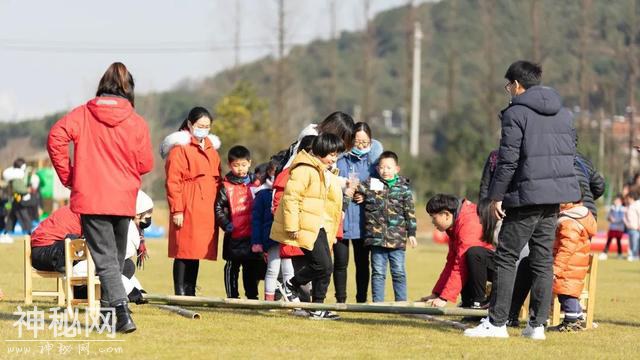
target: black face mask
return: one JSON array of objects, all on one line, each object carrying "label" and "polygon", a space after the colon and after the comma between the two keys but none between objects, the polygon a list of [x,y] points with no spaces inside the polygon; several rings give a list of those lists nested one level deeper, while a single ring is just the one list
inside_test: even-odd
[{"label": "black face mask", "polygon": [[151,224],[151,217],[147,217],[140,221],[139,225],[140,229],[144,229],[148,228]]}]

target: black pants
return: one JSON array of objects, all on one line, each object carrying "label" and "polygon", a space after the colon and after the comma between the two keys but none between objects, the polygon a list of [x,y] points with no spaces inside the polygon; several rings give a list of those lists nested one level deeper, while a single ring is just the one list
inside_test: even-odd
[{"label": "black pants", "polygon": [[16,222],[20,222],[21,227],[25,233],[30,235],[32,230],[33,212],[33,206],[26,206],[21,202],[13,201],[11,210],[7,217],[5,227],[5,231],[8,233],[13,231],[15,227]]},{"label": "black pants", "polygon": [[242,268],[242,275],[243,285],[245,292],[246,299],[258,299],[258,289],[259,281],[263,279],[266,269],[266,265],[263,259],[249,259],[247,260],[230,260],[226,261],[224,269],[224,279],[226,294],[228,298],[239,298],[238,279],[241,266]]},{"label": "black pants", "polygon": [[489,316],[491,323],[496,326],[503,326],[507,321],[511,304],[516,272],[515,266],[521,251],[528,242],[530,250],[529,259],[532,279],[531,296],[531,310],[530,325],[534,327],[544,324],[548,319],[552,295],[553,269],[553,246],[559,206],[555,205],[538,205],[507,209],[507,214],[503,222],[499,237],[499,243],[494,258],[495,267]]},{"label": "black pants", "polygon": [[179,259],[175,258],[173,265],[173,270],[174,290],[176,295],[195,296],[195,293],[199,268],[199,260],[195,259]]},{"label": "black pants", "polygon": [[35,247],[32,248],[32,265],[35,269],[43,271],[55,271],[63,273],[65,272],[65,241],[56,241],[49,246]]},{"label": "black pants", "polygon": [[[312,285],[309,281],[309,283],[304,284],[299,287],[300,291],[298,294],[301,302],[311,302],[311,291]],[[296,274],[308,264],[307,258],[304,256],[291,256],[292,263],[294,270],[294,274]]]},{"label": "black pants", "polygon": [[461,293],[462,303],[462,307],[470,307],[477,303],[481,304],[487,302],[486,293],[486,283],[493,278],[494,268],[493,262],[494,252],[481,246],[470,247],[465,254],[465,258],[467,266],[467,278]]},{"label": "black pants", "polygon": [[291,284],[297,287],[312,281],[312,302],[316,303],[320,303],[324,302],[333,270],[333,265],[326,233],[324,229],[320,229],[312,251],[306,249],[302,249],[305,257],[308,261],[308,264],[297,272],[291,280]]},{"label": "black pants", "polygon": [[518,319],[520,311],[530,291],[532,283],[532,276],[528,256],[521,259],[517,269],[511,303],[509,313],[509,319],[516,320]]},{"label": "black pants", "polygon": [[84,234],[96,267],[96,272],[100,279],[102,292],[101,299],[102,305],[114,307],[127,302],[128,298],[122,282],[121,276],[124,264],[126,249],[128,228],[131,217],[108,215],[81,215],[83,233]]},{"label": "black pants", "polygon": [[334,259],[333,268],[334,266],[333,274],[333,278],[335,290],[335,295],[337,303],[345,303],[347,298],[347,271],[349,260],[349,240],[343,239],[336,242],[333,246],[333,253]]}]

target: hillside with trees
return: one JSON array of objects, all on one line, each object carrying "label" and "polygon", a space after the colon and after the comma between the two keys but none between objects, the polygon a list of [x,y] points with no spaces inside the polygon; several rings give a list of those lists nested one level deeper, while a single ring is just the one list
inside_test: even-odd
[{"label": "hillside with trees", "polygon": [[[179,125],[191,107],[201,105],[215,110],[217,117],[213,130],[223,141],[222,155],[232,144],[243,143],[254,151],[255,164],[288,145],[304,125],[319,121],[332,110],[343,110],[372,125],[375,137],[382,140],[386,148],[400,152],[403,172],[412,179],[420,200],[436,191],[450,192],[475,198],[483,163],[489,151],[497,146],[499,126],[497,114],[508,102],[503,75],[509,64],[515,60],[528,59],[543,64],[545,84],[557,88],[564,98],[565,105],[574,111],[579,132],[579,147],[605,174],[614,189],[618,190],[628,168],[627,139],[613,137],[611,128],[615,114],[624,115],[628,106],[635,106],[640,65],[637,0],[625,0],[610,2],[587,0],[446,0],[417,6],[408,5],[377,14],[361,32],[343,32],[328,40],[319,40],[303,46],[294,46],[276,56],[264,58],[198,81],[184,82],[170,91],[139,95],[136,100],[137,110],[149,121],[155,146]],[[407,129],[411,81],[412,34],[414,21],[420,21],[423,33],[420,156],[412,161],[407,154]],[[53,114],[42,119],[0,125],[0,147],[4,147],[10,139],[29,137],[32,148],[41,150],[44,146],[48,129],[62,114]],[[145,180],[145,188],[158,198],[163,196],[163,163],[158,157],[155,172]]]}]

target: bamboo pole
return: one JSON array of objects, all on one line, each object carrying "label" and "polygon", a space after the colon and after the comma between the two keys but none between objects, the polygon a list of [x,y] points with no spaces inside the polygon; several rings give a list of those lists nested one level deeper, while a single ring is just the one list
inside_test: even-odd
[{"label": "bamboo pole", "polygon": [[182,308],[177,306],[167,305],[157,305],[158,308],[172,312],[187,318],[197,320],[201,319],[201,315],[198,313],[194,311]]},{"label": "bamboo pole", "polygon": [[425,306],[423,302],[405,302],[392,304],[388,303],[366,304],[343,304],[345,303],[334,304],[293,302],[284,302],[253,300],[220,298],[214,297],[202,297],[182,296],[155,294],[143,294],[145,300],[147,300],[151,303],[176,305],[185,306],[197,306],[227,308],[260,309],[290,309],[323,310],[347,312],[377,313],[400,314],[420,314],[450,316],[487,316],[487,310],[457,308],[438,308]]}]

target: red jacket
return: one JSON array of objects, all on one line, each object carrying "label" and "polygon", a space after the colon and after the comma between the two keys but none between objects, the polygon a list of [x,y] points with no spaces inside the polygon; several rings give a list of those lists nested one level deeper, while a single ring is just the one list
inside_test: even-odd
[{"label": "red jacket", "polygon": [[82,235],[80,215],[72,211],[69,205],[60,208],[55,211],[48,217],[38,225],[31,235],[31,247],[42,247],[52,245],[56,241],[63,241],[68,234]]},{"label": "red jacket", "polygon": [[446,232],[449,238],[449,251],[447,257],[447,261],[432,292],[442,298],[451,302],[455,302],[465,283],[467,278],[467,266],[465,258],[466,251],[471,247],[480,246],[489,249],[493,249],[492,244],[487,243],[482,240],[482,226],[478,217],[476,204],[464,199],[456,216],[453,225]]},{"label": "red jacket", "polygon": [[233,225],[233,228],[231,236],[234,239],[250,238],[252,229],[251,226],[251,219],[253,204],[253,198],[252,189],[254,184],[242,184],[234,183],[224,179],[223,184],[226,191],[226,195],[229,203],[230,215],[230,219]]},{"label": "red jacket", "polygon": [[273,193],[272,208],[272,212],[274,216],[277,209],[281,199],[284,194],[284,189],[289,179],[290,173],[290,168],[286,168],[281,171],[275,178],[273,184]]},{"label": "red jacket", "polygon": [[[149,129],[144,119],[136,113],[128,100],[118,97],[106,96],[93,98],[85,105],[75,108],[56,123],[51,129],[48,137],[47,148],[53,165],[63,184],[71,188],[70,209],[79,214],[94,214],[128,216],[135,216],[135,206],[137,193],[141,185],[141,176],[153,168],[153,157]],[[72,163],[69,158],[69,145],[72,141],[74,145],[74,158]]]}]

